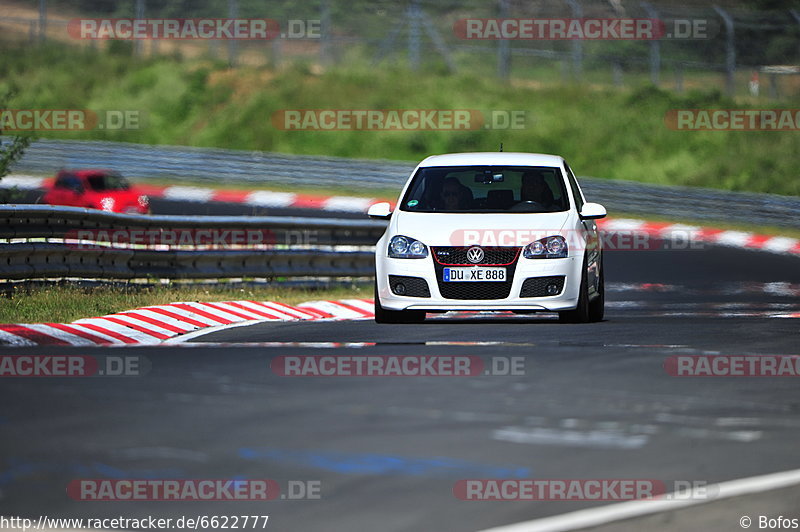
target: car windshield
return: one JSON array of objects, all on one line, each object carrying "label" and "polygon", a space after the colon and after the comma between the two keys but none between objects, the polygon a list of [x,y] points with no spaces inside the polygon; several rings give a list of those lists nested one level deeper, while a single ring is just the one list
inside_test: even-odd
[{"label": "car windshield", "polygon": [[87,180],[92,190],[97,191],[104,191],[125,190],[129,190],[129,183],[124,177],[118,174],[105,173],[103,174],[93,174],[88,176]]},{"label": "car windshield", "polygon": [[557,167],[511,166],[462,166],[458,167],[428,167],[419,169],[400,206],[401,210],[416,212],[507,212],[536,213],[564,211],[568,209],[568,199],[561,170]]}]

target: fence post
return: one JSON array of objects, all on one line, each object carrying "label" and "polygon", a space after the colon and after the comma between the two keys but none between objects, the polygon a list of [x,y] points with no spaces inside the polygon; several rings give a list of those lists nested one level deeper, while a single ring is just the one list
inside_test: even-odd
[{"label": "fence post", "polygon": [[792,16],[799,25],[800,23],[800,12],[797,11],[799,10],[794,9],[790,9],[789,11]]},{"label": "fence post", "polygon": [[321,5],[321,12],[320,17],[321,25],[320,48],[320,63],[324,66],[328,66],[332,63],[331,48],[332,33],[330,0],[322,0]]},{"label": "fence post", "polygon": [[[652,39],[649,44],[650,46],[650,64],[651,82],[657,86],[660,80],[660,39]],[[659,16],[658,12],[652,5],[647,2],[642,2],[641,4],[649,18],[656,20]]]},{"label": "fence post", "polygon": [[615,87],[622,87],[623,83],[623,71],[621,62],[619,58],[614,58],[612,67],[613,71],[613,83]]},{"label": "fence post", "polygon": [[[498,77],[504,81],[508,80],[510,73],[510,42],[506,39],[502,39],[498,41]],[[499,14],[500,18],[508,18],[509,15],[508,0],[499,0]]]},{"label": "fence post", "polygon": [[[230,66],[235,66],[237,62],[238,50],[238,43],[236,39],[228,39],[228,61]],[[238,17],[238,0],[228,0],[228,16],[230,19],[234,19]]]},{"label": "fence post", "polygon": [[407,17],[409,26],[407,43],[409,64],[412,71],[416,71],[419,69],[420,57],[420,41],[421,37],[420,26],[420,11],[419,0],[412,0],[408,8]]},{"label": "fence post", "polygon": [[[575,79],[579,81],[582,77],[582,42],[579,38],[572,41],[573,72]],[[582,9],[577,0],[566,0],[572,11],[572,17],[576,19],[582,18]]]},{"label": "fence post", "polygon": [[736,57],[734,35],[734,19],[724,10],[717,6],[713,6],[714,10],[720,15],[724,22],[726,27],[726,91],[729,96],[733,96],[735,91],[735,81],[734,76],[736,65]]},{"label": "fence post", "polygon": [[[144,18],[145,8],[145,0],[136,0],[135,7],[135,19],[140,20]],[[143,42],[139,39],[134,39],[134,55],[138,57],[142,56],[143,46]]]},{"label": "fence post", "polygon": [[46,11],[46,0],[39,0],[39,19],[38,36],[40,42],[44,42],[46,38],[47,16]]}]

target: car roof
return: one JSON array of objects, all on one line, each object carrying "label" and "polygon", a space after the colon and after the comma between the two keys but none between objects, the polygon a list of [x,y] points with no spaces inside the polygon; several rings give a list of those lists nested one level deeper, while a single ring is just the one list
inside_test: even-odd
[{"label": "car roof", "polygon": [[74,170],[68,169],[63,169],[59,171],[59,174],[69,174],[74,175],[80,178],[84,178],[89,176],[102,175],[106,175],[121,176],[117,171],[105,169],[78,169]]},{"label": "car roof", "polygon": [[536,166],[561,166],[563,161],[562,157],[556,155],[514,152],[471,152],[469,153],[455,153],[429,156],[420,163],[419,167],[452,166],[493,165]]}]

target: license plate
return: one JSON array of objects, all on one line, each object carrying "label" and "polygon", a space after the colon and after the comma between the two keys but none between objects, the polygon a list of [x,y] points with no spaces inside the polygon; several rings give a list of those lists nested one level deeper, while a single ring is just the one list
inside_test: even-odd
[{"label": "license plate", "polygon": [[506,280],[506,269],[499,267],[467,267],[463,268],[443,268],[443,282],[502,282]]}]

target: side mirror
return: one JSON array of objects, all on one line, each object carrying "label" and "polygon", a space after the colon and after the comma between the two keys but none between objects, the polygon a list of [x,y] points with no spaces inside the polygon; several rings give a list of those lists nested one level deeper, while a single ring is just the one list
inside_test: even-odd
[{"label": "side mirror", "polygon": [[580,214],[580,218],[584,220],[598,219],[603,218],[607,215],[606,209],[602,205],[595,203],[588,202],[583,205]]},{"label": "side mirror", "polygon": [[382,219],[390,219],[392,211],[390,203],[386,202],[379,202],[381,203],[376,203],[370,206],[366,214],[371,218]]}]

